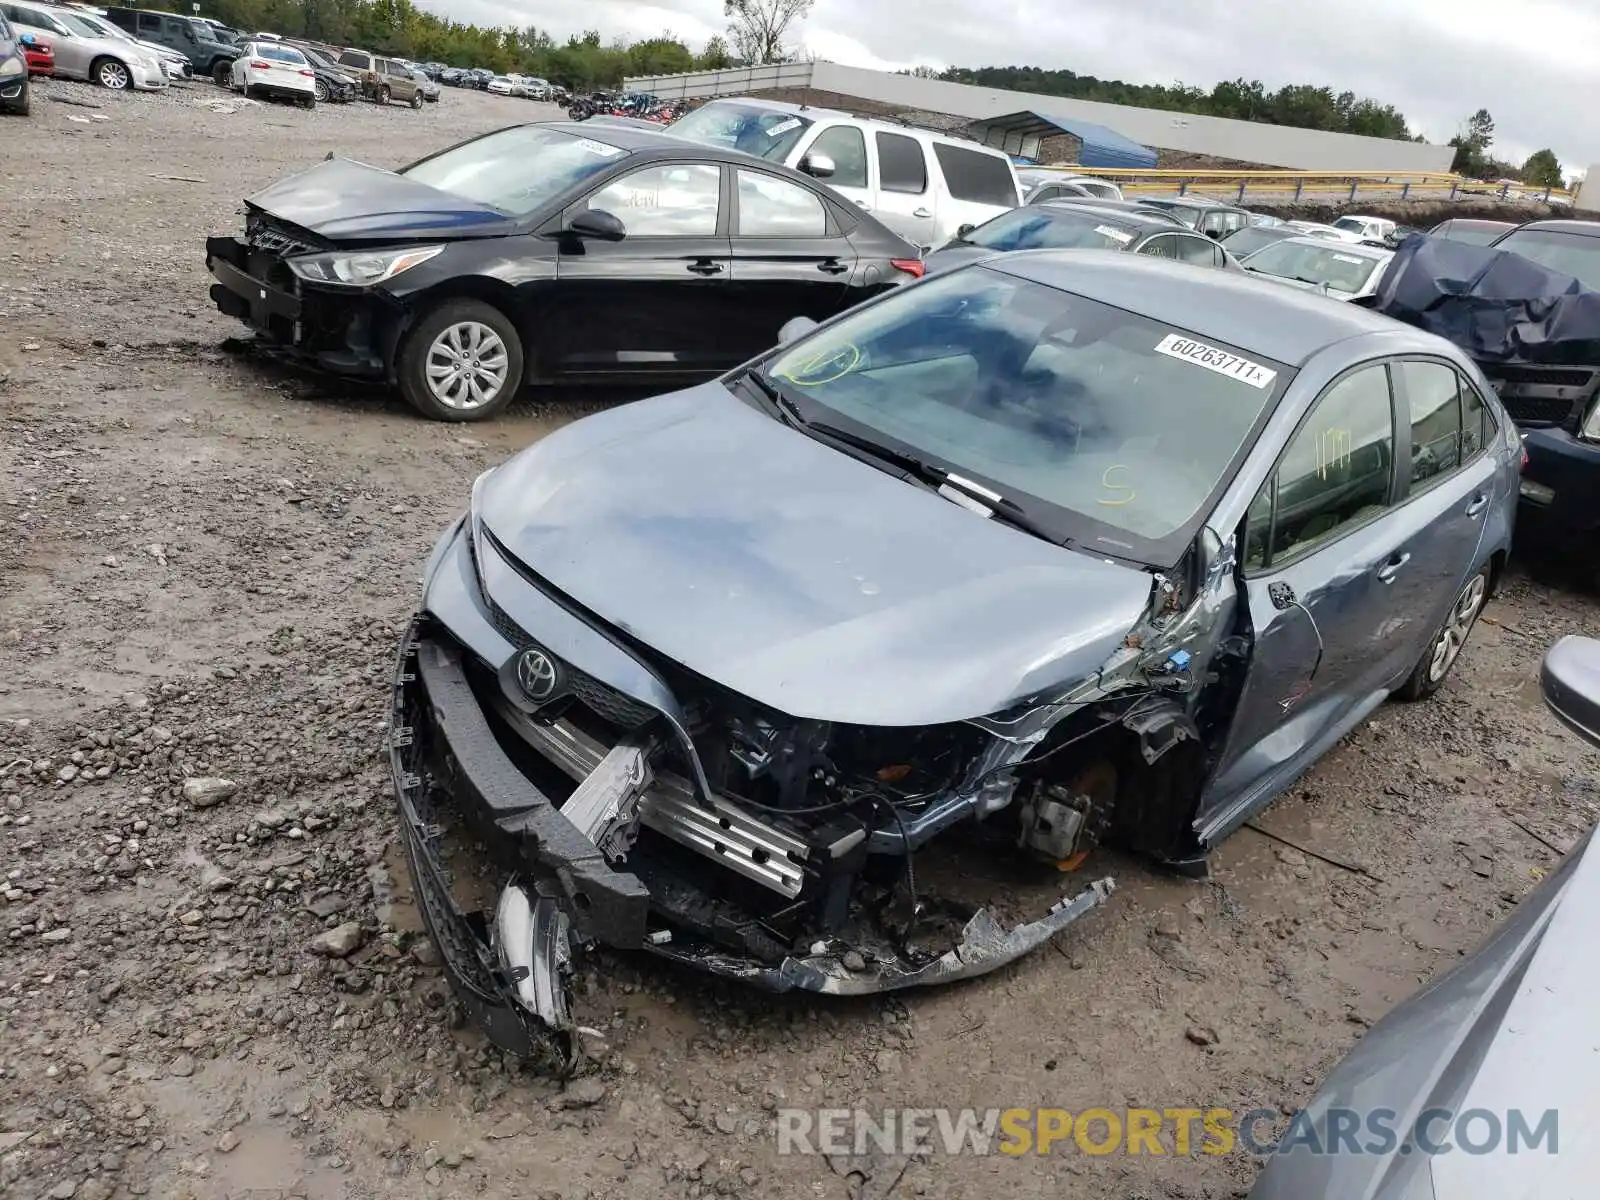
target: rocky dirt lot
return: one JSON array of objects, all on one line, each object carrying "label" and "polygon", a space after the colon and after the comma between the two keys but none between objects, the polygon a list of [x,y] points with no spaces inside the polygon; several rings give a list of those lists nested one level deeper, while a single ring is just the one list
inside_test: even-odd
[{"label": "rocky dirt lot", "polygon": [[1478,941],[1596,817],[1595,762],[1540,709],[1534,675],[1543,646],[1567,631],[1600,632],[1593,595],[1512,578],[1441,695],[1420,706],[1389,706],[1217,855],[1212,881],[1180,882],[1116,859],[1071,876],[1021,878],[1004,901],[1037,908],[1104,864],[1122,885],[1111,902],[1049,948],[994,976],[940,991],[855,1003],[776,1000],[625,959],[591,961],[579,988],[589,1059],[567,1088],[516,1069],[463,1028],[406,892],[383,753],[388,671],[426,551],[478,472],[557,425],[617,396],[548,396],[489,426],[459,429],[418,420],[395,398],[277,371],[221,348],[239,330],[208,303],[202,237],[236,227],[241,196],[332,151],[386,165],[542,110],[525,102],[454,91],[426,110],[244,105],[205,85],[131,97],[60,83],[39,87],[32,119],[5,122],[0,265],[0,1195],[66,1198],[475,1196],[555,1198],[1072,1196],[1214,1198],[1243,1195],[1257,1168],[1245,1156],[830,1158],[777,1156],[772,1113],[781,1106],[1296,1106],[1370,1022]]}]

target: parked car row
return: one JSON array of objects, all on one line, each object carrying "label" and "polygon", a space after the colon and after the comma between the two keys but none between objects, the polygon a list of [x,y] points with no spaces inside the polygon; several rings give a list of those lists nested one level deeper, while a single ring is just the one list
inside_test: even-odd
[{"label": "parked car row", "polygon": [[[1408,261],[1434,274],[1493,262],[1600,283],[1600,225],[1540,221],[1479,250],[1443,227],[1389,248],[1398,229],[1272,223],[1229,205],[1074,195],[1029,202],[1012,166],[962,158],[970,144],[883,123],[739,101],[667,132],[623,122],[525,124],[475,138],[392,172],[335,158],[248,198],[244,231],[207,240],[214,301],[274,346],[332,370],[389,379],[426,415],[468,421],[501,412],[522,384],[610,379],[692,386],[576,421],[481,477],[425,565],[422,599],[398,651],[390,751],[402,839],[421,911],[463,1004],[495,1043],[527,1057],[572,1054],[571,976],[590,947],[647,953],[759,987],[853,995],[977,976],[1017,959],[1101,905],[1115,881],[1101,877],[1011,930],[986,907],[905,938],[924,905],[912,859],[937,838],[982,841],[1061,866],[1114,843],[1190,876],[1204,874],[1209,854],[1389,698],[1424,700],[1444,686],[1503,576],[1518,516],[1568,491],[1594,536],[1600,475],[1600,365],[1555,398],[1518,389],[1552,381],[1490,367],[1480,344],[1373,311]],[[1355,1089],[1410,1112],[1448,1076],[1457,1102],[1516,1011],[1504,981],[1527,969],[1547,994],[1588,997],[1558,970],[1584,914],[1556,912],[1587,883],[1582,849],[1484,954],[1375,1031],[1309,1110],[1314,1121]],[[1253,1195],[1342,1200],[1392,1169],[1430,1170],[1394,1155],[1274,1159]],[[1599,647],[1567,644],[1546,665],[1547,696],[1575,729],[1600,729]],[[901,195],[955,226],[933,249],[890,228]],[[1569,473],[1534,489],[1530,452],[1542,437]],[[1588,491],[1574,481],[1577,447],[1591,454]],[[1565,318],[1600,321],[1580,294]]]},{"label": "parked car row", "polygon": [[437,63],[425,65],[424,69],[430,79],[441,85],[487,91],[497,94],[542,101],[559,102],[571,96],[568,89],[544,79],[512,73],[502,74],[479,68],[450,68]]}]

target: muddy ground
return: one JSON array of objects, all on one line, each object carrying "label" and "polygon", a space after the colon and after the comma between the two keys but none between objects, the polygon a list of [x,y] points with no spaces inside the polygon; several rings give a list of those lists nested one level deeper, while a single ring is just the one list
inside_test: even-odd
[{"label": "muddy ground", "polygon": [[[207,302],[202,237],[237,226],[239,197],[334,150],[384,165],[541,110],[525,102],[451,91],[427,110],[239,105],[203,84],[147,98],[60,84],[39,87],[32,119],[1,124],[10,168],[0,185],[0,595],[0,1194],[33,1197],[381,1196],[610,1197],[1074,1196],[1208,1198],[1242,1195],[1257,1167],[1243,1155],[824,1160],[776,1156],[772,1112],[780,1106],[1297,1106],[1372,1020],[1474,945],[1596,817],[1595,766],[1539,707],[1534,676],[1540,650],[1561,633],[1600,632],[1593,595],[1511,578],[1443,692],[1428,704],[1387,707],[1258,820],[1219,850],[1211,882],[1180,882],[1112,858],[1070,876],[1028,876],[1005,888],[1007,905],[1035,909],[1106,867],[1121,884],[1112,901],[1048,948],[996,975],[950,989],[854,1004],[772,999],[626,959],[593,962],[579,990],[591,1058],[570,1090],[515,1070],[462,1026],[406,894],[382,752],[390,659],[428,548],[482,468],[613,396],[550,395],[491,425],[465,429],[419,421],[394,398],[275,371],[221,349],[238,330]],[[312,953],[313,939],[342,925],[359,948],[343,959]],[[233,794],[184,796],[184,781],[214,775],[238,784]]]}]

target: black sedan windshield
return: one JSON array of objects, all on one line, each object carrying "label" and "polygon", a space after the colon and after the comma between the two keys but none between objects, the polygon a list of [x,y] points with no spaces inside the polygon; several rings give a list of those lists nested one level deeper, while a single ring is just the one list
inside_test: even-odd
[{"label": "black sedan windshield", "polygon": [[1290,375],[1289,368],[1149,318],[979,265],[923,281],[816,332],[768,362],[765,372],[815,425],[837,425],[991,486],[1061,537],[1153,563],[1175,561]]},{"label": "black sedan windshield", "polygon": [[1493,244],[1495,249],[1511,251],[1548,269],[1573,277],[1590,289],[1600,289],[1600,238],[1566,233],[1558,230],[1519,230],[1507,234]]},{"label": "black sedan windshield", "polygon": [[1109,220],[1105,214],[1096,215],[1061,209],[1050,210],[1037,207],[1012,208],[965,235],[962,240],[973,245],[998,251],[1046,248],[1076,248],[1123,249],[1133,241],[1133,235]]},{"label": "black sedan windshield", "polygon": [[811,119],[785,111],[731,101],[714,101],[684,116],[669,126],[671,133],[700,142],[733,149],[772,161],[782,162],[812,123]]},{"label": "black sedan windshield", "polygon": [[443,152],[406,168],[400,174],[454,195],[488,205],[516,216],[529,215],[566,190],[615,164],[627,151],[592,138],[581,137],[544,127],[530,125],[504,129]]}]

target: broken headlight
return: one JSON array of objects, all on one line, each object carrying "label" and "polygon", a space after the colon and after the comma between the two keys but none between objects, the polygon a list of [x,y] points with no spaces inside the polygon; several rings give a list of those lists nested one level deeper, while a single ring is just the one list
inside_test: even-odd
[{"label": "broken headlight", "polygon": [[1591,441],[1600,441],[1600,399],[1596,399],[1591,405],[1580,428],[1580,438]]},{"label": "broken headlight", "polygon": [[369,286],[384,282],[434,257],[445,248],[441,245],[396,250],[331,252],[287,258],[286,263],[297,276],[310,282],[348,286]]}]

